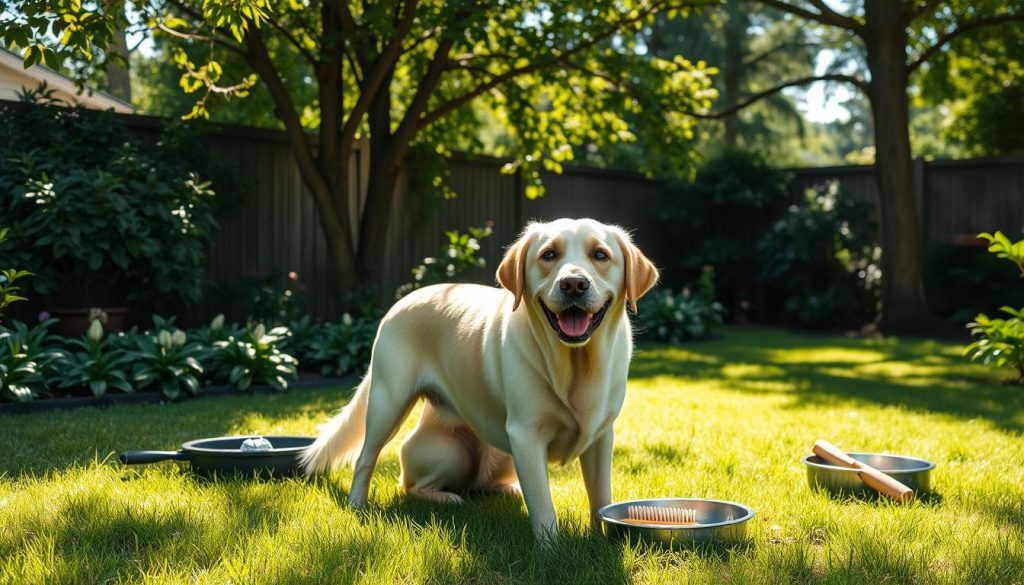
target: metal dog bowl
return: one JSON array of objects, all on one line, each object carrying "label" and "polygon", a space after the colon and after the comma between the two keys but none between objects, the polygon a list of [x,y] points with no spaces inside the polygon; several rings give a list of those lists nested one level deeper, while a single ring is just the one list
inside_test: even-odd
[{"label": "metal dog bowl", "polygon": [[[607,505],[598,510],[602,531],[609,540],[640,542],[678,547],[712,544],[729,544],[742,542],[746,536],[746,524],[754,515],[753,509],[741,504],[726,501],[692,498],[660,498],[619,502]],[[628,516],[628,508],[632,505],[639,505],[672,508],[687,508],[696,510],[697,524],[672,526],[652,524],[634,524],[623,522]]]},{"label": "metal dog bowl", "polygon": [[[936,465],[926,460],[905,456],[871,453],[849,453],[850,457],[867,464],[889,475],[918,493],[930,491],[930,472]],[[808,482],[812,489],[820,488],[835,494],[845,494],[859,496],[871,496],[876,493],[860,479],[857,470],[832,465],[816,455],[808,455],[802,458],[802,462],[806,465]]]}]

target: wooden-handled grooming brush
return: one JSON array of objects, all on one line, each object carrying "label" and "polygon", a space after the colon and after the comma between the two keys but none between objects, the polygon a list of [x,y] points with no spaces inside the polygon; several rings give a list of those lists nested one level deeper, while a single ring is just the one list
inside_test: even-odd
[{"label": "wooden-handled grooming brush", "polygon": [[671,526],[688,525],[697,524],[695,509],[632,505],[627,508],[628,517],[621,519],[622,522],[633,524],[653,524]]},{"label": "wooden-handled grooming brush", "polygon": [[867,464],[852,458],[848,454],[826,440],[817,440],[812,448],[814,454],[834,465],[857,470],[862,481],[871,488],[884,495],[898,502],[903,503],[912,501],[914,497],[914,491],[910,488],[897,480]]}]

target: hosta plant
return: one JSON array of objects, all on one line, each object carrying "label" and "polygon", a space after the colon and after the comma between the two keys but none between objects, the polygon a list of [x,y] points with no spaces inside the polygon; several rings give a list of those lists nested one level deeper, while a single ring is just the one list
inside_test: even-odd
[{"label": "hosta plant", "polygon": [[324,325],[312,319],[308,314],[301,318],[290,321],[287,326],[288,334],[282,341],[280,349],[303,362],[311,358],[314,344],[324,335]]},{"label": "hosta plant", "polygon": [[725,310],[723,306],[715,300],[714,268],[707,266],[703,271],[695,294],[685,287],[678,295],[669,289],[655,290],[639,303],[637,317],[647,336],[657,341],[676,343],[689,339],[698,339],[711,334],[713,326],[721,324]]},{"label": "hosta plant", "polygon": [[310,360],[319,366],[323,376],[340,376],[352,373],[364,373],[369,361],[379,322],[375,320],[363,318],[354,319],[346,313],[342,318],[341,322],[325,324],[322,328],[319,336],[312,342]]},{"label": "hosta plant", "polygon": [[217,377],[244,391],[254,382],[266,383],[278,389],[287,389],[288,380],[295,377],[297,369],[297,360],[292,356],[281,351],[278,346],[287,335],[287,327],[278,327],[267,331],[264,325],[258,324],[246,328],[242,333],[214,343],[211,358]]},{"label": "hosta plant", "polygon": [[40,394],[44,393],[47,387],[39,362],[29,353],[23,341],[7,331],[0,333],[0,400],[20,402],[28,402]]},{"label": "hosta plant", "polygon": [[84,338],[72,339],[68,343],[80,351],[66,351],[59,361],[60,370],[55,379],[60,388],[82,387],[87,389],[96,397],[101,397],[112,389],[124,392],[134,392],[128,377],[127,365],[129,358],[125,351],[117,347],[110,337],[105,337],[101,322],[94,320]]},{"label": "hosta plant", "polygon": [[243,333],[243,329],[239,325],[226,324],[224,314],[219,314],[212,319],[210,324],[206,326],[191,330],[187,334],[189,340],[198,343],[204,347],[212,347],[217,341],[225,341],[234,336],[238,336]]},{"label": "hosta plant", "polygon": [[200,388],[200,378],[204,371],[197,358],[204,351],[198,343],[188,343],[185,331],[175,329],[173,333],[167,330],[161,330],[157,333],[138,336],[136,339],[137,349],[128,354],[134,366],[132,379],[138,389],[142,389],[156,386],[167,399],[176,399],[184,392],[194,395],[198,393]]}]

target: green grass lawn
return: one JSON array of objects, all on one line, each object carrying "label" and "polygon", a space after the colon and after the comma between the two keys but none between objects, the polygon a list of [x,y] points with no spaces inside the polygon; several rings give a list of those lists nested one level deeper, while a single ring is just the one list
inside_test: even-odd
[{"label": "green grass lawn", "polygon": [[[398,466],[394,442],[384,453],[371,491],[372,510],[362,516],[343,506],[350,470],[321,481],[202,481],[170,463],[126,470],[115,461],[118,451],[141,448],[174,448],[187,439],[226,434],[314,434],[316,423],[345,402],[345,389],[295,391],[290,393],[0,418],[0,583],[144,582],[281,583],[301,582],[648,583],[712,582],[961,583],[1024,583],[1024,389],[998,383],[1001,375],[964,362],[958,345],[924,341],[871,341],[789,334],[775,330],[726,329],[722,339],[673,347],[642,347],[634,362],[626,405],[618,422],[613,481],[615,499],[667,496],[708,497],[742,502],[756,509],[747,545],[716,552],[667,552],[611,545],[588,530],[585,493],[577,464],[551,469],[552,490],[563,529],[557,552],[535,548],[522,501],[496,496],[475,496],[458,508],[405,500],[396,489]],[[809,491],[799,459],[817,438],[827,438],[847,449],[913,454],[934,461],[933,494],[903,508],[881,501],[838,500]]]}]

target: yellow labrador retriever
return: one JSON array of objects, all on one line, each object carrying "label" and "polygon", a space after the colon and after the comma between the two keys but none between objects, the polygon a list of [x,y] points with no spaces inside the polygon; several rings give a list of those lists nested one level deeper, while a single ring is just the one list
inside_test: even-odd
[{"label": "yellow labrador retriever", "polygon": [[381,321],[369,370],[350,404],[322,428],[318,440],[303,454],[302,465],[311,474],[356,460],[349,504],[359,508],[366,503],[370,481],[380,452],[420,397],[427,399],[418,425],[400,446],[401,485],[413,496],[439,502],[461,502],[460,491],[485,490],[524,495],[534,534],[540,537],[555,533],[558,524],[548,485],[548,461],[567,462],[579,456],[592,513],[611,500],[612,427],[623,402],[632,347],[632,334],[626,311],[657,282],[658,271],[621,228],[586,219],[565,219],[529,225],[507,252],[496,273],[504,289],[468,284],[434,285],[415,291],[397,302]]}]

